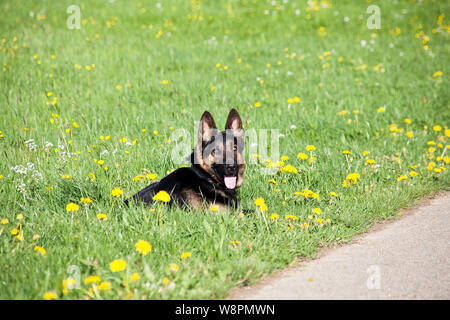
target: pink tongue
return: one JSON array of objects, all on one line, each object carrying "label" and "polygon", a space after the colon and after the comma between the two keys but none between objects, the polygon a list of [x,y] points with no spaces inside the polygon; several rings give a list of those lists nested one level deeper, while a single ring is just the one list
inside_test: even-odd
[{"label": "pink tongue", "polygon": [[236,186],[236,177],[234,176],[230,176],[232,177],[225,177],[224,180],[225,184],[228,189],[234,189]]}]

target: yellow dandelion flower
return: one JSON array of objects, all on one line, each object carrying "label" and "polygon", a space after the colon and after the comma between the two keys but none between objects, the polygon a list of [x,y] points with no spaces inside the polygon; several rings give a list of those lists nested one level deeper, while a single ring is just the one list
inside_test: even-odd
[{"label": "yellow dandelion flower", "polygon": [[131,281],[134,282],[135,282],[140,279],[140,278],[139,274],[135,272],[135,274],[134,272],[130,278]]},{"label": "yellow dandelion flower", "polygon": [[57,298],[57,296],[55,292],[53,291],[49,291],[47,292],[43,295],[43,299],[46,300],[53,300]]},{"label": "yellow dandelion flower", "polygon": [[346,180],[347,181],[354,184],[354,182],[355,184],[360,177],[360,174],[358,173],[351,173],[347,175]]},{"label": "yellow dandelion flower", "polygon": [[254,205],[261,206],[265,204],[265,202],[263,198],[262,198],[257,198],[254,203],[256,204]]},{"label": "yellow dandelion flower", "polygon": [[42,247],[38,246],[35,246],[33,250],[35,251],[39,251],[38,252],[42,254],[40,255],[44,255],[46,254],[46,250]]},{"label": "yellow dandelion flower", "polygon": [[144,176],[142,175],[138,175],[133,178],[132,179],[133,183],[134,182],[138,181],[144,178]]},{"label": "yellow dandelion flower", "polygon": [[80,201],[85,204],[88,204],[93,202],[93,200],[88,197],[86,198],[80,198]]},{"label": "yellow dandelion flower", "polygon": [[143,255],[145,256],[146,255],[152,250],[152,245],[148,242],[144,240],[138,240],[138,241],[135,246],[136,250],[137,251]]},{"label": "yellow dandelion flower", "polygon": [[274,213],[275,214],[271,214],[270,217],[271,220],[274,221],[279,217],[279,215]]},{"label": "yellow dandelion flower", "polygon": [[153,198],[153,200],[162,202],[166,203],[170,201],[171,199],[170,195],[165,191],[164,190],[160,190]]},{"label": "yellow dandelion flower", "polygon": [[63,281],[63,294],[65,294],[69,293],[69,290],[72,290],[75,286],[76,283],[74,279],[72,278],[68,278]]},{"label": "yellow dandelion flower", "polygon": [[95,275],[90,275],[92,276],[88,276],[85,280],[85,284],[88,285],[92,283],[98,284],[99,282],[100,284],[101,278],[99,276]]},{"label": "yellow dandelion flower", "polygon": [[95,181],[95,175],[93,173],[89,173],[88,176],[88,177],[92,183],[93,182]]},{"label": "yellow dandelion flower", "polygon": [[19,229],[15,227],[15,228],[12,229],[10,233],[12,236],[17,236],[20,232],[20,230]]},{"label": "yellow dandelion flower", "polygon": [[107,221],[108,219],[107,215],[103,213],[99,213],[98,215],[97,213],[97,218],[102,221]]},{"label": "yellow dandelion flower", "polygon": [[239,246],[241,246],[241,242],[239,241],[232,240],[230,241],[231,243],[234,247]]},{"label": "yellow dandelion flower", "polygon": [[79,206],[77,204],[70,202],[72,203],[69,203],[66,207],[66,211],[71,212],[75,212],[79,210]]},{"label": "yellow dandelion flower", "polygon": [[189,252],[185,252],[181,254],[180,257],[180,258],[185,259],[189,258],[191,257],[191,253]]},{"label": "yellow dandelion flower", "polygon": [[170,271],[176,273],[174,272],[178,272],[179,268],[177,264],[173,263],[171,263],[169,267],[169,269]]},{"label": "yellow dandelion flower", "polygon": [[316,214],[321,214],[321,212],[322,212],[320,208],[315,208],[311,211]]},{"label": "yellow dandelion flower", "polygon": [[109,282],[102,282],[98,287],[99,290],[106,290],[111,289],[111,286]]},{"label": "yellow dandelion flower", "polygon": [[306,151],[312,151],[316,150],[315,146],[313,145],[309,145],[306,147]]},{"label": "yellow dandelion flower", "polygon": [[127,264],[124,260],[120,259],[119,259],[112,261],[110,264],[110,270],[113,272],[123,271],[127,266]]},{"label": "yellow dandelion flower", "polygon": [[396,179],[398,180],[396,181],[400,181],[408,179],[407,178],[407,176],[403,175],[402,175]]},{"label": "yellow dandelion flower", "polygon": [[121,196],[123,193],[123,191],[118,187],[114,188],[111,192],[112,196],[117,198]]},{"label": "yellow dandelion flower", "polygon": [[153,173],[148,173],[150,174],[146,174],[145,178],[146,178],[150,180],[154,180],[157,176],[157,174]]},{"label": "yellow dandelion flower", "polygon": [[300,153],[296,156],[302,160],[304,160],[308,159],[308,155],[304,153]]},{"label": "yellow dandelion flower", "polygon": [[441,131],[442,129],[443,128],[439,125],[435,125],[434,127],[433,125],[433,130],[437,132]]},{"label": "yellow dandelion flower", "polygon": [[285,172],[294,173],[298,173],[298,171],[294,166],[290,165],[287,165],[281,168],[281,170]]}]

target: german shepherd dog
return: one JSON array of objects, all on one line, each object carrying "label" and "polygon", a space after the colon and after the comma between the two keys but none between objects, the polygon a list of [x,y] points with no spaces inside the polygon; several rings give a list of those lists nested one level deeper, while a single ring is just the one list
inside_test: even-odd
[{"label": "german shepherd dog", "polygon": [[219,132],[212,116],[208,111],[204,112],[200,120],[197,143],[190,157],[191,166],[179,168],[158,182],[152,184],[135,194],[132,198],[125,200],[126,204],[130,201],[142,201],[147,204],[153,203],[153,198],[156,193],[163,190],[172,195],[169,204],[175,203],[181,206],[189,206],[199,210],[207,209],[214,205],[218,207],[219,211],[226,212],[232,209],[239,209],[239,197],[236,189],[242,185],[244,172],[246,167],[243,155],[244,143],[244,132],[241,119],[236,109],[231,109],[226,122],[225,131]]}]

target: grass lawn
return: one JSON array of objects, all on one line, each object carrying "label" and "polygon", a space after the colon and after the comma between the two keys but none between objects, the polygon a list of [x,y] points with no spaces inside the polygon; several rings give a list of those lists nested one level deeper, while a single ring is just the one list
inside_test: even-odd
[{"label": "grass lawn", "polygon": [[[197,1],[80,1],[80,29],[71,29],[66,25],[77,22],[66,9],[77,1],[0,1],[0,299],[195,299],[224,298],[232,287],[256,282],[261,276],[283,268],[299,258],[312,257],[320,247],[347,241],[377,221],[395,216],[398,209],[412,205],[417,198],[450,187],[449,171],[450,119],[448,79],[449,71],[449,29],[450,1],[298,1],[286,0]],[[230,108],[239,110],[247,132],[278,129],[279,157],[266,161],[276,148],[274,143],[268,152],[250,140],[246,147],[247,170],[240,193],[243,208],[252,210],[250,214],[185,211],[159,203],[151,207],[123,205],[123,200],[181,165],[171,155],[182,139],[194,141],[195,124],[205,109],[211,112],[222,129]],[[368,29],[368,22],[375,21],[367,11],[369,5],[379,6],[380,29]],[[267,209],[260,211],[254,200],[262,198]],[[267,166],[275,168],[274,175],[264,174]]]}]

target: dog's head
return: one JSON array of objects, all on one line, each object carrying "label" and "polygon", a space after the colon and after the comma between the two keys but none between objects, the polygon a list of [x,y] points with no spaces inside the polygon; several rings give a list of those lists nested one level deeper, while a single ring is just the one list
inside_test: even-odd
[{"label": "dog's head", "polygon": [[243,176],[246,166],[243,154],[245,137],[241,119],[238,112],[232,108],[228,116],[225,127],[225,131],[218,131],[212,115],[207,110],[203,114],[199,123],[198,140],[192,158],[193,163],[197,164],[215,180],[228,189],[235,189],[241,186],[243,182]]}]

